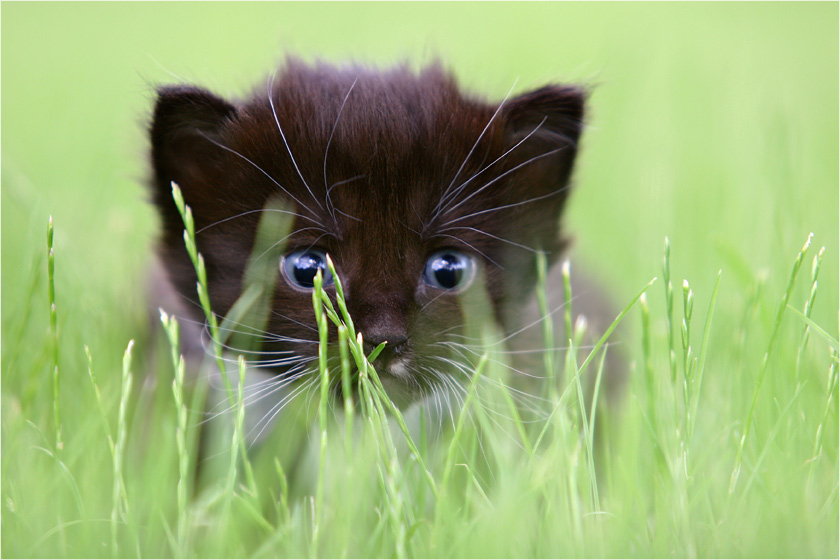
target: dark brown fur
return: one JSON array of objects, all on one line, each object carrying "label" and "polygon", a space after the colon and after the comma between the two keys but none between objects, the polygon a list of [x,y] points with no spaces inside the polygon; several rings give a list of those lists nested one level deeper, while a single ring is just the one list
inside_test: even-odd
[{"label": "dark brown fur", "polygon": [[[213,311],[224,316],[242,292],[242,276],[252,249],[261,212],[270,197],[280,195],[297,214],[284,253],[317,245],[332,256],[346,291],[350,314],[368,342],[395,341],[381,359],[385,365],[400,357],[409,372],[398,384],[422,389],[428,385],[428,369],[442,366],[429,358],[444,351],[436,342],[465,321],[458,296],[432,289],[420,280],[428,256],[442,248],[456,248],[479,259],[496,319],[504,331],[517,329],[518,314],[532,296],[536,275],[534,250],[546,251],[550,266],[565,246],[558,228],[583,120],[584,94],[576,87],[548,86],[493,104],[461,93],[452,77],[435,64],[416,74],[403,67],[385,70],[290,63],[248,100],[232,103],[194,86],[160,87],[151,128],[154,199],[163,221],[160,254],[175,289],[188,301],[195,301],[195,273],[183,245],[183,224],[171,197],[171,181],[177,182],[195,216],[198,248],[206,260]],[[318,354],[311,294],[291,287],[280,274],[277,279],[267,331],[310,343],[265,341],[264,350],[310,357]],[[195,303],[187,305],[195,320],[204,320]]]}]

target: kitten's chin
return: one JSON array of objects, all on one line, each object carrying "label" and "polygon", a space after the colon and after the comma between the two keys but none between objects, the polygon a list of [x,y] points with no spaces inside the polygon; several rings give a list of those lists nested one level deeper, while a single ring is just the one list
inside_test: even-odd
[{"label": "kitten's chin", "polygon": [[410,381],[406,376],[410,375],[405,365],[398,361],[390,364],[379,373],[380,380],[385,391],[390,399],[399,409],[404,410],[419,399],[418,386]]}]

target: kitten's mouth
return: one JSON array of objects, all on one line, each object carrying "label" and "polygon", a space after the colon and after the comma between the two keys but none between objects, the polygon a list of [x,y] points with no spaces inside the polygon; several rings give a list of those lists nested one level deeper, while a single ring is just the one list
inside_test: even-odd
[{"label": "kitten's mouth", "polygon": [[407,362],[408,362],[408,358],[398,358],[389,362],[385,368],[385,371],[391,375],[399,379],[404,380],[410,375]]}]

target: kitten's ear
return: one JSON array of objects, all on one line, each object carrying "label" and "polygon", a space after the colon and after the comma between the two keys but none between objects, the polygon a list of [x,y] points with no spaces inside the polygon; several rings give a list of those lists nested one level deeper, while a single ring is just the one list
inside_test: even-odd
[{"label": "kitten's ear", "polygon": [[219,133],[224,124],[236,114],[236,108],[226,101],[203,89],[192,86],[167,86],[158,89],[158,96],[150,129],[151,145],[156,187],[169,195],[169,185],[173,181],[181,185],[182,190],[188,190],[196,183],[201,184],[202,175],[207,171],[206,167],[218,158],[218,147],[212,143],[218,139]]},{"label": "kitten's ear", "polygon": [[158,95],[150,128],[151,156],[154,174],[153,181],[153,197],[163,220],[164,229],[176,236],[180,234],[183,224],[172,199],[171,183],[175,181],[180,187],[187,204],[192,206],[198,222],[213,219],[209,214],[213,205],[204,203],[218,195],[215,191],[220,186],[213,179],[220,171],[220,148],[213,142],[219,142],[223,127],[236,113],[236,108],[226,101],[203,89],[192,86],[167,86],[158,89]]},{"label": "kitten's ear", "polygon": [[511,148],[521,142],[510,154],[516,161],[522,162],[535,158],[528,166],[541,175],[539,184],[557,188],[568,180],[577,150],[577,143],[582,131],[586,94],[580,89],[568,86],[547,86],[519,96],[505,105],[505,138],[507,145]]}]

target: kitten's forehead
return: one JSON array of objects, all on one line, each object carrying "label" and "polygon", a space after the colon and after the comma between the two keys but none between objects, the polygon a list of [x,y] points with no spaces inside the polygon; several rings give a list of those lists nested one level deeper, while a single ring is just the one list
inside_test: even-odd
[{"label": "kitten's forehead", "polygon": [[[435,64],[417,74],[406,66],[374,71],[358,66],[339,68],[323,65],[313,67],[291,62],[282,72],[267,81],[263,90],[245,108],[238,136],[246,143],[261,137],[259,160],[261,164],[299,199],[315,197],[363,221],[398,216],[420,228],[464,162],[473,167],[485,159],[493,137],[498,137],[491,121],[497,107],[467,98],[460,93],[453,77]],[[475,152],[471,160],[466,162],[471,151]]]},{"label": "kitten's forehead", "polygon": [[[474,143],[494,109],[462,96],[453,78],[436,64],[415,75],[408,67],[398,67],[382,72],[355,66],[339,69],[323,66],[310,67],[292,63],[281,74],[267,82],[264,93],[253,102],[258,105],[252,112],[261,122],[265,135],[283,135],[298,159],[327,164],[327,169],[354,166],[359,172],[380,173],[393,172],[397,165],[419,164],[424,152],[459,151],[460,145]],[[436,152],[436,159],[440,163],[447,159]]]}]

